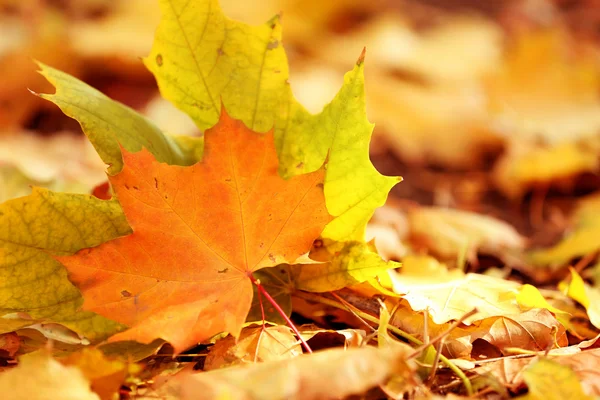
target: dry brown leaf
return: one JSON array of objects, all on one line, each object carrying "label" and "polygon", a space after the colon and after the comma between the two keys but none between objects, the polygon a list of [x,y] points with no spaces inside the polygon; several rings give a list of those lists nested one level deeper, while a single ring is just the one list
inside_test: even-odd
[{"label": "dry brown leaf", "polygon": [[19,350],[21,341],[19,336],[13,332],[8,333],[0,334],[0,357],[4,351],[9,357],[13,357],[17,352]]},{"label": "dry brown leaf", "polygon": [[244,328],[237,342],[231,335],[216,342],[211,348],[204,364],[204,370],[211,370],[230,366],[240,364],[281,360],[286,359],[290,359],[302,354],[302,350],[298,340],[289,327],[279,325],[277,326],[269,326],[264,329],[261,327]]},{"label": "dry brown leaf", "polygon": [[[563,355],[549,356],[550,359],[562,365],[568,366],[577,375],[585,393],[589,395],[600,396],[600,349],[590,349],[592,350],[578,351],[571,354]],[[540,359],[539,356],[527,358],[503,358],[490,363],[485,363],[472,371],[481,374],[490,373],[497,377],[502,383],[513,389],[516,389],[524,384],[523,375],[523,371],[528,367]]]},{"label": "dry brown leaf", "polygon": [[[510,347],[533,351],[543,351],[557,343],[560,347],[568,344],[565,329],[550,312],[544,309],[534,309],[520,314],[491,317],[477,322],[469,326],[461,325],[451,331],[444,342],[443,349],[444,354],[451,358],[472,358],[473,344],[477,339],[483,340],[496,347],[499,353],[511,354],[504,349]],[[391,324],[414,335],[423,341],[425,327],[423,315],[412,310],[402,301],[392,317]],[[427,328],[429,337],[434,337],[445,332],[451,324],[437,324],[429,318]]]},{"label": "dry brown leaf", "polygon": [[[383,383],[393,374],[402,372],[399,362],[407,356],[406,352],[396,349],[379,349],[372,347],[326,350],[288,360],[260,363],[193,374],[188,371],[175,377],[159,390],[156,395],[170,394],[184,400],[235,398],[241,400],[284,399],[293,400],[335,399],[361,393],[375,386]],[[148,399],[156,397],[148,395]]]}]

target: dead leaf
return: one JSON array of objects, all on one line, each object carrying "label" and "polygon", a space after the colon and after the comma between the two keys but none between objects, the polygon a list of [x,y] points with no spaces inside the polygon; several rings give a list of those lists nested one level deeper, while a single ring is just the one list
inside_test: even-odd
[{"label": "dead leaf", "polygon": [[368,389],[384,382],[393,374],[402,372],[402,367],[398,364],[407,354],[389,349],[380,349],[369,347],[343,349],[337,348],[300,356],[290,360],[266,362],[193,374],[188,372],[175,377],[155,395],[169,393],[183,400],[233,398],[243,400],[282,399],[294,400],[335,399],[361,393]]},{"label": "dead leaf", "polygon": [[251,272],[262,268],[293,261],[308,250],[331,218],[326,211],[323,190],[323,169],[284,181],[277,173],[278,162],[272,134],[258,135],[223,113],[221,121],[205,133],[206,143],[204,161],[188,168],[157,163],[148,151],[132,154],[123,151],[126,166],[122,172],[109,179],[134,233],[92,249],[82,250],[74,256],[57,258],[69,269],[70,278],[83,291],[85,308],[133,327],[124,333],[113,336],[111,340],[135,340],[146,343],[160,337],[170,342],[178,352],[218,333],[226,331],[237,337],[250,308],[252,296]]},{"label": "dead leaf", "polygon": [[0,352],[4,352],[10,357],[14,357],[18,350],[19,350],[21,341],[19,336],[13,332],[8,333],[0,334]]},{"label": "dead leaf", "polygon": [[245,328],[237,339],[229,336],[216,342],[210,349],[209,353],[205,360],[204,367],[205,371],[241,364],[289,359],[296,357],[302,353],[302,349],[298,340],[289,327],[278,325],[276,326]]},{"label": "dead leaf", "polygon": [[65,400],[100,400],[99,396],[90,389],[90,383],[79,369],[73,366],[65,366],[53,359],[47,354],[42,352],[21,357],[20,363],[16,368],[3,372],[0,376],[0,393],[9,394],[11,400],[46,400],[50,398]]},{"label": "dead leaf", "polygon": [[523,249],[525,245],[525,239],[511,225],[489,216],[459,210],[433,207],[419,207],[409,212],[409,222],[412,236],[425,242],[430,249],[444,258],[455,259],[466,250],[468,258],[473,261],[478,251],[504,258],[510,257],[510,252],[517,252]]}]

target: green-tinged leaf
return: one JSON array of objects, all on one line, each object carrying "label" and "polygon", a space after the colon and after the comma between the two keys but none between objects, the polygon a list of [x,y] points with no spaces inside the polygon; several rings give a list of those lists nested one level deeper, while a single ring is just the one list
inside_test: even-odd
[{"label": "green-tinged leaf", "polygon": [[24,312],[32,318],[60,323],[93,341],[103,338],[121,329],[121,325],[89,312],[78,312],[82,302],[81,293],[68,281],[66,269],[51,256],[72,254],[81,249],[95,246],[108,240],[130,233],[130,229],[118,203],[114,201],[102,201],[88,195],[66,194],[35,188],[30,196],[11,200],[0,205],[0,296],[0,312],[6,314]]},{"label": "green-tinged leaf", "polygon": [[287,82],[289,74],[286,55],[281,43],[281,27],[278,16],[261,26],[251,26],[231,20],[225,17],[216,0],[191,1],[185,0],[161,0],[162,18],[151,54],[143,61],[155,76],[163,96],[192,117],[200,129],[207,129],[217,123],[222,103],[233,118],[242,120],[252,130],[266,132],[274,127],[276,144],[280,161],[279,173],[286,178],[320,169],[328,156],[328,167],[324,187],[329,212],[336,217],[324,231],[323,237],[332,241],[363,240],[366,224],[375,209],[384,203],[389,191],[400,179],[380,175],[369,160],[369,143],[373,127],[366,119],[364,87],[364,54],[359,60],[354,69],[346,75],[344,85],[336,97],[320,114],[312,115],[295,99]]},{"label": "green-tinged leaf", "polygon": [[376,253],[370,250],[368,244],[361,242],[349,242],[344,244],[341,250],[335,253],[329,261],[317,264],[295,265],[290,266],[290,270],[296,289],[317,292],[323,292],[336,290],[371,279],[391,268],[398,268],[400,264],[392,261],[386,262]]},{"label": "green-tinged leaf", "polygon": [[[291,294],[294,290],[294,285],[291,281],[290,268],[288,264],[282,264],[277,266],[260,270],[253,273],[254,277],[259,280],[261,284],[275,300],[289,317],[292,311],[292,303]],[[253,284],[253,298],[250,310],[246,319],[246,323],[263,321],[263,312],[261,306],[264,311],[264,320],[278,324],[286,324],[285,320],[267,299],[262,296],[262,302],[259,298],[257,287]]]},{"label": "green-tinged leaf", "polygon": [[329,213],[335,217],[326,227],[322,234],[323,238],[334,241],[360,241],[364,239],[366,225],[375,209],[383,205],[391,188],[401,181],[401,178],[383,176],[375,169],[369,158],[369,145],[373,128],[366,117],[364,82],[364,63],[362,55],[354,69],[346,74],[343,86],[334,100],[326,106],[319,118],[319,125],[325,127],[316,131],[306,130],[285,134],[282,144],[282,165],[291,165],[285,158],[287,145],[306,146],[310,142],[318,143],[320,149],[306,152],[304,158],[299,161],[311,166],[310,170],[318,168],[318,159],[313,158],[328,155],[328,163],[324,186],[325,196]]},{"label": "green-tinged leaf", "polygon": [[107,357],[117,358],[124,361],[133,362],[137,362],[156,354],[166,342],[161,339],[156,339],[150,343],[145,344],[134,341],[123,341],[111,342],[103,344],[98,347]]},{"label": "green-tinged leaf", "polygon": [[549,359],[542,358],[528,368],[523,373],[523,377],[528,386],[529,392],[525,395],[518,398],[524,400],[566,400],[570,399],[577,400],[590,400],[593,398],[587,395],[583,390],[579,379],[570,367],[563,365]]},{"label": "green-tinged leaf", "polygon": [[[70,75],[40,63],[40,73],[57,89],[55,94],[40,94],[39,96],[56,104],[68,116],[77,120],[100,156],[104,162],[110,165],[109,171],[112,175],[122,169],[122,159],[119,144],[132,153],[138,151],[143,147],[149,150],[159,161],[177,165],[191,165],[199,160],[195,157],[197,153],[189,143],[194,139],[189,139],[185,146],[181,147],[180,142],[163,133],[150,121],[132,109],[120,103],[109,98],[97,90]],[[198,141],[198,145],[202,146],[202,141]]]},{"label": "green-tinged leaf", "polygon": [[277,17],[260,26],[251,26],[233,21],[225,17],[217,0],[190,1],[186,0],[161,0],[160,5],[163,17],[157,30],[154,44],[150,54],[143,62],[155,76],[162,95],[193,118],[201,131],[211,127],[218,121],[222,102],[231,117],[243,121],[246,126],[254,131],[265,132],[272,128],[278,114],[282,97],[286,91],[288,75],[287,59],[281,41],[281,25]]}]

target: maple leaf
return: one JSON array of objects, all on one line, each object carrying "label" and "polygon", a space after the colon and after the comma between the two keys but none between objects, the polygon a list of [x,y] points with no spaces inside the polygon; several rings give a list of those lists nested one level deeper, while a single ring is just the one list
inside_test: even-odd
[{"label": "maple leaf", "polygon": [[56,94],[37,94],[42,98],[55,103],[68,116],[77,120],[80,124],[84,132],[104,162],[109,165],[109,173],[117,173],[122,167],[122,159],[120,145],[129,151],[138,151],[144,148],[148,149],[158,160],[177,165],[190,165],[196,162],[202,153],[197,149],[202,143],[201,138],[180,138],[165,134],[152,122],[132,109],[106,96],[102,93],[74,77],[39,62],[40,72],[56,89]]},{"label": "maple leaf", "polygon": [[223,113],[220,122],[205,133],[205,156],[202,162],[190,167],[171,166],[159,163],[146,150],[133,154],[124,151],[124,170],[109,179],[134,233],[71,256],[57,258],[69,269],[70,279],[84,292],[84,308],[131,326],[129,330],[112,338],[148,342],[157,337],[167,340],[179,351],[224,330],[238,337],[252,299],[251,273],[262,268],[292,261],[307,252],[330,218],[325,206],[322,184],[323,170],[285,180],[277,174],[278,163],[272,134],[258,135]]},{"label": "maple leaf", "polygon": [[51,256],[72,254],[82,249],[98,245],[108,240],[127,234],[131,231],[116,200],[101,201],[88,195],[57,193],[35,187],[31,195],[7,201],[0,205],[0,255],[0,314],[25,313],[33,319],[29,324],[49,320],[62,324],[93,341],[102,339],[120,329],[119,325],[93,313],[77,311],[82,303],[80,292],[68,281],[66,270]]},{"label": "maple leaf", "polygon": [[375,208],[384,204],[389,190],[402,179],[381,175],[369,161],[369,144],[373,126],[366,118],[364,87],[364,52],[359,58],[353,70],[346,74],[343,85],[338,94],[319,114],[311,115],[294,97],[288,84],[289,72],[286,55],[282,44],[280,19],[276,17],[261,26],[251,26],[228,19],[223,13],[216,0],[189,1],[185,0],[160,0],[162,16],[150,55],[144,59],[144,63],[156,78],[162,95],[191,117],[201,130],[209,128],[217,122],[222,103],[233,117],[241,120],[251,129],[262,133],[273,128],[280,162],[279,169],[282,176],[289,177],[317,170],[329,158],[324,187],[328,210],[335,218],[323,233],[324,237],[333,241],[363,240],[366,225]]}]

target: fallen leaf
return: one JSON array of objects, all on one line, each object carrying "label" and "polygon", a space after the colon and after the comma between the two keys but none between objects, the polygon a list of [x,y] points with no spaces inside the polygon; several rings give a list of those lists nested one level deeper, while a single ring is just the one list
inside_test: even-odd
[{"label": "fallen leaf", "polygon": [[[535,364],[540,360],[545,360],[553,364],[549,369],[551,371],[556,370],[556,363],[568,369],[559,370],[557,374],[564,374],[568,380],[572,372],[577,376],[577,383],[574,387],[582,386],[584,394],[595,396],[600,395],[599,375],[597,366],[600,361],[600,349],[582,350],[577,345],[558,350],[567,350],[571,348],[575,348],[576,352],[554,355],[555,350],[551,351],[547,359],[541,358],[540,356],[525,358],[503,358],[490,362],[486,362],[472,371],[479,374],[491,373],[512,390],[516,390],[524,384],[524,373],[528,367]],[[555,376],[551,384],[552,388],[562,381]]]},{"label": "fallen leaf", "polygon": [[287,180],[282,179],[277,173],[278,162],[271,134],[259,135],[245,128],[241,123],[224,114],[217,126],[205,132],[206,147],[204,161],[191,167],[170,166],[158,163],[147,150],[136,154],[124,153],[125,167],[121,173],[109,178],[134,233],[71,256],[57,258],[68,268],[70,278],[84,293],[84,308],[112,318],[131,327],[127,332],[113,336],[110,340],[135,340],[146,343],[160,337],[170,342],[178,352],[220,332],[228,332],[237,337],[250,308],[252,287],[249,275],[257,269],[293,261],[308,250],[330,218],[325,207],[322,187],[323,171],[319,171]]},{"label": "fallen leaf", "polygon": [[563,238],[555,245],[548,248],[533,250],[528,255],[531,262],[537,265],[560,266],[564,265],[574,258],[583,257],[600,249],[600,245],[597,240],[600,234],[600,197],[597,193],[578,200],[577,206],[570,218],[570,223],[571,227],[567,230]]},{"label": "fallen leaf", "polygon": [[103,400],[112,400],[125,380],[125,378],[132,372],[139,371],[139,367],[134,365],[130,365],[120,360],[112,360],[106,357],[104,353],[98,349],[88,348],[84,348],[80,352],[74,353],[61,361],[63,365],[77,367],[82,373],[85,378],[90,381],[92,390]]},{"label": "fallen leaf", "polygon": [[87,195],[56,193],[44,189],[34,188],[32,195],[7,201],[0,205],[0,243],[0,308],[3,314],[24,313],[34,320],[38,319],[61,324],[92,341],[101,340],[123,328],[118,324],[93,313],[78,311],[83,301],[79,292],[67,278],[67,271],[51,256],[72,254],[83,248],[91,247],[131,232],[117,201],[102,201]]},{"label": "fallen leaf", "polygon": [[287,59],[281,40],[281,27],[279,17],[275,17],[265,24],[253,26],[233,21],[225,17],[216,0],[204,0],[191,4],[183,0],[161,0],[162,17],[150,55],[144,59],[144,63],[156,78],[162,95],[191,117],[202,131],[217,123],[221,108],[221,101],[233,118],[238,119],[255,132],[264,132],[274,128],[276,145],[280,160],[279,171],[285,178],[317,170],[328,159],[324,187],[328,210],[335,218],[323,232],[323,237],[333,241],[363,240],[366,225],[375,208],[384,204],[389,191],[401,178],[381,176],[369,160],[369,143],[373,127],[366,118],[364,91],[364,52],[359,58],[353,70],[346,74],[342,88],[334,99],[320,114],[312,115],[294,99],[287,81],[289,74]]},{"label": "fallen leaf", "polygon": [[542,358],[526,369],[523,373],[523,377],[527,385],[529,390],[528,394],[519,397],[520,399],[535,400],[546,400],[581,399],[590,400],[593,398],[585,394],[576,374],[568,367],[551,360]]},{"label": "fallen leaf", "polygon": [[470,273],[462,277],[439,282],[437,276],[429,277],[414,277],[396,272],[389,271],[393,282],[393,290],[409,303],[414,312],[428,310],[435,324],[442,324],[449,321],[458,319],[476,307],[477,313],[463,322],[467,324],[493,316],[512,315],[518,314],[522,311],[516,300],[516,296],[519,286],[516,282]]},{"label": "fallen leaf", "polygon": [[459,210],[433,207],[419,207],[408,213],[411,235],[419,240],[424,240],[428,247],[444,258],[456,259],[462,252],[467,251],[467,256],[473,260],[478,252],[483,252],[503,258],[510,257],[510,251],[517,252],[523,249],[525,245],[525,240],[512,226],[504,222],[488,216]]},{"label": "fallen leaf", "polygon": [[[178,141],[160,131],[150,120],[128,107],[109,98],[97,90],[68,74],[39,63],[41,73],[56,89],[56,94],[38,94],[43,98],[56,104],[68,116],[77,120],[90,141],[104,162],[109,165],[109,172],[114,174],[121,170],[123,164],[120,146],[131,152],[140,150],[144,148],[149,151],[160,161],[176,165],[190,165],[197,161],[197,154],[195,150],[180,145]],[[203,142],[197,141],[198,145]]]},{"label": "fallen leaf", "polygon": [[236,399],[293,399],[297,400],[322,399],[335,399],[361,393],[372,387],[385,382],[392,374],[404,372],[401,362],[406,355],[403,351],[388,349],[383,350],[368,346],[363,348],[335,349],[321,351],[287,360],[247,365],[194,374],[184,374],[171,380],[171,393],[176,393],[182,400],[235,398]]},{"label": "fallen leaf", "polygon": [[[548,348],[552,348],[557,344],[562,347],[568,345],[565,329],[547,309],[533,309],[519,314],[489,317],[466,326],[461,324],[449,333],[442,347],[444,353],[447,357],[454,358],[472,359],[473,353],[473,344],[478,338],[496,347],[499,354],[512,354],[505,348],[518,348],[533,351],[544,351]],[[406,303],[401,302],[391,319],[391,324],[425,341],[424,332],[426,328],[429,336],[434,337],[445,332],[451,325],[447,323],[437,325],[430,317],[426,327],[424,316],[420,313],[415,313]]]},{"label": "fallen leaf", "polygon": [[11,400],[45,400],[51,398],[67,400],[100,400],[99,396],[90,389],[90,383],[77,367],[63,365],[42,352],[21,357],[19,366],[0,374],[0,392],[10,395]]},{"label": "fallen leaf", "polygon": [[289,359],[296,357],[302,353],[302,349],[298,340],[289,327],[279,325],[277,326],[257,327],[243,329],[238,339],[229,336],[216,342],[210,349],[209,353],[206,358],[203,369],[206,371],[241,364]]},{"label": "fallen leaf", "polygon": [[341,249],[335,251],[326,262],[317,264],[299,264],[290,266],[290,273],[292,281],[296,289],[314,292],[324,292],[338,290],[351,285],[364,282],[381,274],[391,268],[398,268],[400,264],[393,261],[384,261],[379,254],[373,251],[366,242],[346,242]]},{"label": "fallen leaf", "polygon": [[10,357],[14,357],[20,347],[20,338],[15,332],[0,334],[0,351],[6,353]]},{"label": "fallen leaf", "polygon": [[598,169],[598,155],[600,151],[600,143],[594,135],[600,127],[600,99],[598,92],[600,77],[596,61],[584,42],[577,42],[564,29],[553,28],[526,31],[516,36],[507,50],[505,62],[485,79],[489,99],[492,128],[507,139],[507,151],[496,164],[493,174],[494,181],[502,192],[512,198],[520,197],[537,184],[546,186],[559,179]]},{"label": "fallen leaf", "polygon": [[600,329],[600,289],[592,287],[584,282],[580,275],[571,267],[571,277],[570,282],[564,281],[559,284],[559,289],[583,306],[586,310],[591,324]]}]

